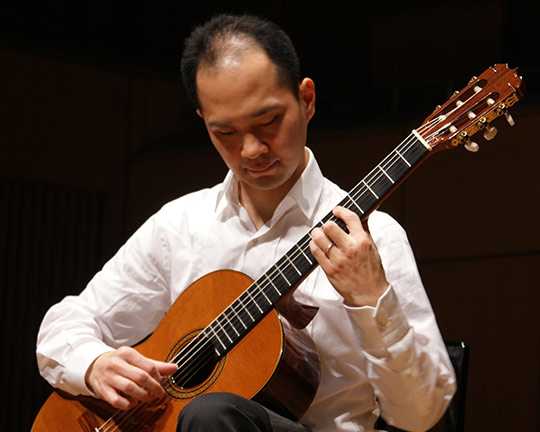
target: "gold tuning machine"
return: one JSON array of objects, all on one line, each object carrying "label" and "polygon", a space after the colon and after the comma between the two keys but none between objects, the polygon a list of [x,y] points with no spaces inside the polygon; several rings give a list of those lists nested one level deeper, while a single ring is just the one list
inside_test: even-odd
[{"label": "gold tuning machine", "polygon": [[470,137],[466,131],[462,131],[455,139],[456,141],[455,145],[459,144],[463,144],[466,150],[467,150],[474,153],[478,151],[479,149],[479,145],[475,142],[471,141]]}]

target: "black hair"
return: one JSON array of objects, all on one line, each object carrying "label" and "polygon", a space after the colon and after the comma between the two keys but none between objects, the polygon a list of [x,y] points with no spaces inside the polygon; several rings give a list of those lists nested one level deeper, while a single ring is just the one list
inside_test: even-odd
[{"label": "black hair", "polygon": [[196,80],[196,74],[201,64],[205,66],[213,66],[223,55],[228,53],[231,47],[229,43],[235,37],[243,39],[247,44],[262,48],[277,68],[279,84],[290,88],[294,96],[298,98],[298,85],[301,79],[300,72],[300,64],[297,54],[290,38],[279,26],[265,19],[251,15],[237,15],[221,14],[213,17],[206,22],[196,27],[185,41],[181,64],[182,79],[188,96],[198,109],[200,106],[197,93]]}]

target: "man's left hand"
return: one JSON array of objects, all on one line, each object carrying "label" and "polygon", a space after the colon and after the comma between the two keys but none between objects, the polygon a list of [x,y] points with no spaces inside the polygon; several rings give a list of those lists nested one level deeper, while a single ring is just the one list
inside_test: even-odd
[{"label": "man's left hand", "polygon": [[332,221],[326,222],[322,228],[315,228],[311,233],[310,250],[327,276],[332,285],[344,298],[347,304],[351,306],[376,306],[378,299],[388,289],[388,285],[377,248],[369,232],[364,227],[358,216],[348,209],[338,206],[333,210],[333,214],[344,222],[349,232],[348,234]]}]

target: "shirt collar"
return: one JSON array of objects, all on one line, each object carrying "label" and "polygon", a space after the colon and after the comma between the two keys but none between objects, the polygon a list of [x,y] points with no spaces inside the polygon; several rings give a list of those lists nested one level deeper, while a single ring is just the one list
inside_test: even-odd
[{"label": "shirt collar", "polygon": [[311,150],[307,148],[309,156],[308,163],[301,176],[288,193],[288,197],[292,198],[296,203],[305,216],[309,218],[313,213],[319,200],[323,187],[323,176],[318,164]]},{"label": "shirt collar", "polygon": [[[324,178],[317,162],[311,150],[306,147],[309,157],[307,165],[302,174],[284,199],[292,199],[308,219],[315,210],[323,188],[323,182]],[[222,184],[217,197],[215,210],[218,217],[223,218],[230,216],[230,213],[237,213],[241,206],[238,195],[238,181],[231,170],[229,170]]]}]

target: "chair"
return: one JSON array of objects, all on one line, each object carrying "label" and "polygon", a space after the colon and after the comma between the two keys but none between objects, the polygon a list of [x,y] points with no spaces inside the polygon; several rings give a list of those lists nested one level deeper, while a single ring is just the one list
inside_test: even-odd
[{"label": "chair", "polygon": [[[455,371],[457,387],[456,392],[446,412],[443,417],[444,427],[444,432],[464,432],[465,406],[465,401],[467,380],[469,356],[469,347],[463,342],[449,341],[445,341],[445,343],[450,359]],[[404,432],[403,430],[388,426],[380,417],[375,426],[380,429],[385,429],[390,432]]]}]

